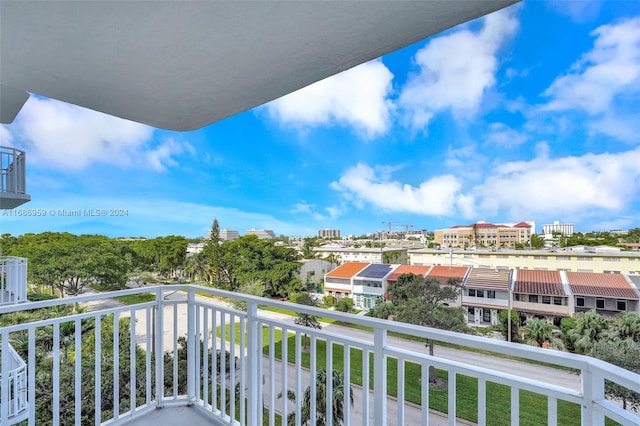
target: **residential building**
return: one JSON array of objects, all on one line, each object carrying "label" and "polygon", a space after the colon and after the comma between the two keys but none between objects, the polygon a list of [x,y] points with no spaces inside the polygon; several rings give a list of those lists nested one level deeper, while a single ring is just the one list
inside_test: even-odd
[{"label": "residential building", "polygon": [[386,293],[387,285],[387,279],[399,265],[378,264],[371,264],[356,274],[352,280],[352,296],[354,300],[354,308],[362,310],[370,310],[382,299]]},{"label": "residential building", "polygon": [[336,246],[332,246],[313,247],[312,250],[319,258],[332,258],[342,263],[349,262],[393,263],[402,264],[408,263],[407,252],[407,248],[397,247],[370,248],[364,247],[354,248],[350,247]]},{"label": "residential building", "polygon": [[321,259],[300,259],[301,267],[298,276],[303,283],[313,284],[316,287],[321,287],[324,279],[325,274],[332,270],[335,265],[328,261]]},{"label": "residential building", "polygon": [[568,249],[548,250],[514,250],[510,249],[490,250],[467,250],[457,249],[443,250],[422,248],[408,251],[409,263],[413,265],[462,265],[495,269],[524,269],[547,270],[560,270],[576,272],[619,273],[629,275],[640,275],[640,253],[636,251],[608,251],[601,248],[592,252]]},{"label": "residential building", "polygon": [[193,256],[203,251],[207,243],[203,242],[199,242],[197,243],[188,243],[187,245],[186,252],[186,256],[188,257]]},{"label": "residential building", "polygon": [[543,233],[547,239],[547,236],[552,237],[553,233],[559,233],[567,237],[573,235],[574,231],[574,225],[567,223],[561,223],[558,221],[554,221],[553,224],[543,224]]},{"label": "residential building", "polygon": [[520,222],[512,225],[502,224],[495,224],[484,222],[478,222],[470,225],[463,225],[434,231],[434,237],[435,243],[443,247],[513,247],[517,244],[528,245],[532,234],[531,225],[525,222]]},{"label": "residential building", "polygon": [[[397,281],[399,276],[405,274],[409,274],[420,275],[426,277],[427,274],[432,267],[430,266],[401,265],[399,265],[393,272],[392,274],[387,277],[387,282],[388,286],[394,285]],[[385,292],[385,299],[387,296]]]},{"label": "residential building", "polygon": [[249,230],[246,230],[244,234],[245,236],[250,235],[255,235],[260,239],[271,239],[276,238],[276,237],[275,233],[271,230],[260,230],[253,228]]},{"label": "residential building", "polygon": [[318,231],[318,237],[321,238],[325,238],[329,239],[334,238],[340,238],[340,230],[338,229],[323,229]]},{"label": "residential building", "polygon": [[237,239],[240,236],[238,231],[235,230],[231,230],[223,229],[219,231],[219,236],[220,240],[224,241],[233,240]]},{"label": "residential building", "polygon": [[[429,269],[426,278],[429,279],[435,279],[439,282],[441,286],[449,286],[453,283],[461,289],[468,274],[471,268],[467,266],[448,266],[436,265]],[[454,306],[461,306],[462,302],[462,293],[454,302],[446,303]]]},{"label": "residential building", "polygon": [[[31,200],[30,195],[26,193],[26,156],[25,151],[12,147],[0,146],[0,209],[14,209]],[[0,103],[4,100],[0,98]]]},{"label": "residential building", "polygon": [[338,299],[342,297],[352,297],[353,286],[352,280],[355,275],[371,264],[367,262],[348,262],[342,264],[325,275],[324,280],[324,291],[325,295],[330,295]]},{"label": "residential building", "polygon": [[498,317],[499,311],[508,309],[511,286],[511,270],[500,270],[484,268],[473,268],[468,275],[464,285],[462,305],[467,309],[467,321],[472,324],[477,325],[497,325],[499,322]]},{"label": "residential building", "polygon": [[564,284],[559,271],[530,270],[520,269],[513,271],[513,295],[512,308],[520,313],[524,322],[532,318],[544,318],[552,321],[558,327],[562,318],[572,316],[574,310],[573,301],[570,297],[569,286]]},{"label": "residential building", "polygon": [[637,289],[632,284],[631,280],[620,274],[585,273],[579,272],[566,272],[567,279],[574,299],[575,309],[576,313],[582,312],[594,309],[601,315],[614,315],[623,312],[636,312],[640,313],[639,300],[640,296]]}]

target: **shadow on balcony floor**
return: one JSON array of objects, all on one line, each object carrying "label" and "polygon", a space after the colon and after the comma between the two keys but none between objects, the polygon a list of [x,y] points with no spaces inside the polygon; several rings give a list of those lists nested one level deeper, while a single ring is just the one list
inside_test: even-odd
[{"label": "shadow on balcony floor", "polygon": [[208,425],[226,425],[222,421],[208,415],[200,409],[189,406],[173,406],[154,410],[122,424],[129,426],[170,426],[187,425],[191,426]]}]

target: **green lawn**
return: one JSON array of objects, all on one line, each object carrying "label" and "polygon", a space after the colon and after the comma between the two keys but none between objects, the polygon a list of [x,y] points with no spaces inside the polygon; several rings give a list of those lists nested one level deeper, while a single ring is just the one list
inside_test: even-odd
[{"label": "green lawn", "polygon": [[127,305],[131,305],[148,302],[150,301],[154,301],[156,297],[155,294],[149,293],[142,293],[140,294],[135,294],[116,297],[114,299],[118,300]]},{"label": "green lawn", "polygon": [[[504,425],[510,423],[510,387],[490,382],[486,385],[488,425]],[[457,416],[477,423],[477,406],[478,382],[476,378],[458,374],[456,378],[456,385]],[[547,397],[525,391],[520,391],[520,424],[534,426],[546,424],[547,414]],[[421,403],[422,382],[422,366],[414,363],[406,362],[404,383],[406,400],[417,404]],[[580,426],[580,409],[579,405],[558,401],[558,424]],[[363,365],[362,350],[350,347],[350,381],[361,386],[363,382]],[[446,413],[448,409],[448,388],[445,384],[441,389],[431,389],[429,395],[430,408]],[[387,358],[387,390],[390,395],[397,396],[397,359]],[[315,353],[317,369],[326,367],[327,343],[317,339]],[[344,346],[337,344],[332,344],[333,369],[344,370]],[[295,335],[290,332],[287,342],[287,362],[295,362],[296,352]],[[282,332],[278,329],[274,329],[274,357],[282,360]],[[270,353],[269,336],[270,331],[266,326],[263,330],[263,352],[266,356]],[[311,353],[307,346],[301,352],[302,365],[308,369],[311,364]],[[373,354],[369,354],[369,382],[372,389],[374,379]],[[436,376],[443,380],[448,380],[448,373],[443,370],[436,370]],[[236,327],[236,343],[240,338],[240,329]],[[230,333],[228,324],[226,334]],[[219,328],[216,334],[220,335]]]}]

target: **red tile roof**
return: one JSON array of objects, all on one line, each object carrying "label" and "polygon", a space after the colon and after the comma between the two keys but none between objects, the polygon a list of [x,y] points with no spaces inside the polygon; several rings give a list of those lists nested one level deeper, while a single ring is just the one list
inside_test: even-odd
[{"label": "red tile roof", "polygon": [[412,273],[412,274],[425,276],[431,267],[431,266],[404,265],[400,265],[387,279],[388,282],[394,281],[393,282],[397,281],[398,277],[403,274],[407,274]]},{"label": "red tile roof", "polygon": [[343,278],[350,278],[352,277],[370,264],[371,263],[365,262],[346,262],[328,273],[326,277]]},{"label": "red tile roof", "polygon": [[638,300],[639,296],[627,281],[623,275],[619,274],[590,273],[576,272],[567,272],[567,276],[571,290],[574,295],[601,296],[605,297],[631,299]]},{"label": "red tile roof", "polygon": [[534,270],[524,269],[519,269],[517,272],[516,279],[514,287],[514,291],[518,293],[566,296],[559,271]]},{"label": "red tile roof", "polygon": [[470,273],[465,285],[466,287],[471,288],[503,290],[508,290],[510,285],[511,270],[499,270],[484,268],[474,268]]},{"label": "red tile roof", "polygon": [[427,278],[434,278],[438,280],[441,285],[447,285],[450,278],[456,278],[462,280],[466,275],[470,267],[460,266],[447,266],[437,265],[432,268],[428,273]]},{"label": "red tile roof", "polygon": [[567,317],[571,316],[566,312],[554,311],[544,311],[525,308],[518,307],[517,309],[516,307],[517,312],[527,313],[537,315],[546,316],[550,316]]}]

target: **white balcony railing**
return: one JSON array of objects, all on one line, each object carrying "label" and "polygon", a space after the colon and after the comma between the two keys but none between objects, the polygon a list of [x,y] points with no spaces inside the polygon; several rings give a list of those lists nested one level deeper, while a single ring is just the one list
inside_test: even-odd
[{"label": "white balcony railing", "polygon": [[30,196],[26,192],[26,167],[25,152],[16,148],[0,146],[0,208],[5,209],[12,209],[30,200]]},{"label": "white balcony railing", "polygon": [[[640,393],[640,376],[597,359],[477,337],[231,293],[197,286],[176,285],[145,288],[0,308],[0,313],[61,305],[70,305],[117,296],[152,293],[151,301],[0,328],[3,353],[0,401],[7,401],[12,394],[7,347],[10,341],[27,362],[28,424],[116,424],[149,414],[153,408],[175,405],[190,405],[207,415],[210,421],[243,425],[274,424],[291,413],[299,420],[306,407],[316,414],[316,372],[325,366],[338,371],[346,386],[340,399],[326,397],[326,413],[332,413],[334,405],[343,405],[345,424],[379,425],[392,424],[430,424],[437,414],[452,426],[461,416],[481,425],[489,423],[518,425],[522,417],[528,423],[602,425],[607,417],[627,426],[640,423],[639,415],[606,398],[605,381]],[[429,356],[423,342],[408,346],[395,333],[523,358],[568,369],[575,373],[550,368],[551,373],[525,376],[520,369],[505,370],[497,360],[485,366],[472,363],[467,356],[443,356],[439,345],[434,356]],[[266,306],[287,309],[353,324],[360,329],[310,329],[258,308]],[[247,312],[235,310],[202,294],[243,300],[247,305]],[[432,366],[445,385],[427,393]],[[14,424],[8,404],[0,405],[0,425]],[[552,379],[563,374],[570,377],[573,384],[554,383]],[[303,394],[308,385],[311,392],[309,407],[303,405]],[[326,382],[326,395],[334,395],[332,380]],[[278,396],[293,391],[294,403]],[[471,402],[472,409],[464,408],[460,398]],[[351,388],[357,404],[349,405]],[[543,419],[531,420],[531,415],[542,415]],[[531,407],[532,398],[542,403]],[[428,410],[432,404],[441,414]]]},{"label": "white balcony railing", "polygon": [[[6,369],[2,368],[2,374],[0,374],[0,381],[3,386],[3,391],[6,382],[7,392],[8,390],[6,399],[3,393],[0,399],[0,412],[7,412],[7,418],[12,424],[26,419],[28,414],[27,409],[27,368],[26,364],[9,343],[5,345],[3,340],[1,348],[2,360],[2,366],[7,365]],[[5,408],[4,401],[8,401]],[[6,380],[2,379],[6,376]]]},{"label": "white balcony railing", "polygon": [[27,259],[25,258],[10,256],[0,256],[0,305],[22,303],[27,301]]}]

